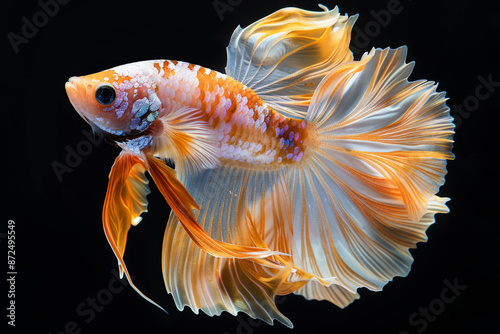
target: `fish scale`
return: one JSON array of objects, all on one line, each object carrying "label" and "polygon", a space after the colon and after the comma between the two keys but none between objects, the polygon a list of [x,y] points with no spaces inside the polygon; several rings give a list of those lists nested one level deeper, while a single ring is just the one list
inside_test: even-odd
[{"label": "fish scale", "polygon": [[[251,165],[270,165],[279,166],[301,161],[305,150],[305,140],[307,136],[307,122],[286,117],[280,114],[264,103],[252,89],[245,86],[241,83],[223,74],[197,65],[174,61],[165,61],[162,68],[159,62],[153,64],[159,73],[163,73],[166,80],[165,85],[171,87],[176,94],[159,94],[160,100],[171,98],[182,106],[196,108],[202,110],[205,115],[205,119],[217,133],[217,146],[220,150],[220,159],[228,161],[239,161]],[[181,89],[182,85],[189,85],[189,89]],[[195,73],[197,80],[190,80]]]}]

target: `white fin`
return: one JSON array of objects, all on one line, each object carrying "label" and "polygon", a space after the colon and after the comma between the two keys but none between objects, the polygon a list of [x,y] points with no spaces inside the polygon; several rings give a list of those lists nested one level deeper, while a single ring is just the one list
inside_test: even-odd
[{"label": "white fin", "polygon": [[412,68],[412,64],[405,64],[406,48],[373,50],[360,61],[342,64],[325,77],[314,94],[306,119],[311,127],[309,147],[300,166],[291,168],[288,176],[288,187],[292,193],[294,214],[294,235],[297,251],[294,255],[294,265],[319,277],[335,277],[341,286],[353,294],[359,286],[378,291],[395,276],[406,276],[413,260],[408,250],[426,239],[425,231],[434,220],[434,214],[447,212],[446,199],[434,196],[444,181],[446,159],[454,158],[451,153],[453,126],[444,94],[435,92],[436,87],[432,82],[407,80]]},{"label": "white fin", "polygon": [[154,137],[153,150],[153,154],[163,159],[173,159],[178,170],[186,168],[192,171],[214,168],[218,164],[217,135],[203,117],[205,116],[203,112],[194,108],[184,107],[179,109],[171,108],[167,108],[166,114],[158,119],[162,124],[163,128],[163,133]]},{"label": "white fin", "polygon": [[330,12],[326,7],[319,5],[325,11],[319,12],[309,11],[296,8],[284,8],[252,24],[244,29],[239,27],[234,31],[227,49],[227,59],[226,73],[233,78],[251,88],[271,107],[287,117],[298,118],[304,118],[313,92],[323,77],[333,68],[343,62],[352,60],[352,54],[349,49],[349,45],[351,30],[357,16],[349,17],[339,15],[337,6]]},{"label": "white fin", "polygon": [[334,284],[329,286],[325,286],[314,280],[310,280],[308,283],[298,290],[293,293],[301,295],[310,300],[312,299],[317,300],[326,300],[343,309],[354,301],[360,298],[359,293],[353,293],[347,290],[341,286]]}]

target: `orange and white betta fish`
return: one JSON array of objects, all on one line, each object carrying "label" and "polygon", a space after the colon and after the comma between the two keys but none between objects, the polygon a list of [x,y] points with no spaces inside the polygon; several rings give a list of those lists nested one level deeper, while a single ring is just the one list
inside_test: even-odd
[{"label": "orange and white betta fish", "polygon": [[[409,249],[426,240],[426,230],[434,221],[435,213],[447,213],[446,199],[435,195],[444,181],[447,159],[451,159],[454,128],[444,93],[436,91],[436,84],[425,80],[407,81],[414,64],[405,62],[407,47],[374,49],[355,61],[349,47],[351,31],[357,16],[340,15],[338,10],[321,6],[322,12],[286,7],[244,28],[236,28],[227,47],[226,74],[184,62],[169,60],[142,61],[117,67],[94,74],[70,78],[65,87],[71,103],[84,120],[97,132],[122,149],[111,170],[103,211],[104,230],[122,274],[132,281],[123,258],[129,228],[139,223],[147,210],[148,180],[145,175],[147,171],[172,210],[164,235],[162,265],[165,284],[180,311],[187,305],[197,314],[200,309],[209,315],[242,312],[271,324],[275,319],[292,328],[292,322],[279,312],[274,302],[275,296],[296,293],[308,299],[327,300],[343,308],[358,298],[357,288],[364,287],[377,292],[396,276],[407,276],[413,260]],[[175,170],[166,165],[165,160],[173,160]],[[143,297],[153,302],[130,283]]]}]

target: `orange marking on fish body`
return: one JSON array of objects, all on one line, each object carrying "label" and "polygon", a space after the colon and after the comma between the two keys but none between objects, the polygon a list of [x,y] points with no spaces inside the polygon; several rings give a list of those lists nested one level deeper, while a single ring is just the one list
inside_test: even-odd
[{"label": "orange marking on fish body", "polygon": [[[191,96],[191,106],[196,106],[206,115],[205,119],[217,133],[217,144],[220,151],[220,157],[228,161],[240,161],[249,166],[273,164],[279,166],[301,161],[305,148],[304,140],[306,136],[306,122],[302,120],[296,120],[285,117],[266,105],[253,90],[225,75],[208,69],[199,67],[196,76],[198,83],[196,94]],[[183,103],[184,99],[178,93],[173,100]],[[197,66],[189,64],[186,68],[193,69]],[[178,83],[183,78],[175,78]]]}]

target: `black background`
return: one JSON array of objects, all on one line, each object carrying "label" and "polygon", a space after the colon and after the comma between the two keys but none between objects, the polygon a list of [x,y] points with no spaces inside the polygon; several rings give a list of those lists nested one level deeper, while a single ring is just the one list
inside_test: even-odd
[{"label": "black background", "polygon": [[[87,140],[82,131],[90,129],[72,108],[65,94],[64,83],[70,76],[87,74],[134,61],[152,59],[175,59],[202,65],[222,72],[226,63],[225,48],[236,25],[244,26],[287,5],[317,11],[316,1],[220,0],[231,7],[219,17],[211,1],[85,1],[73,0],[58,9],[16,53],[7,37],[9,31],[21,35],[24,15],[30,22],[41,7],[36,1],[2,1],[2,47],[1,106],[3,189],[7,203],[2,212],[1,245],[6,263],[8,219],[15,220],[16,227],[16,328],[7,326],[5,314],[0,317],[10,333],[65,333],[65,328],[75,326],[77,333],[116,333],[120,332],[177,333],[312,333],[321,331],[335,333],[459,333],[487,333],[498,311],[498,197],[497,122],[492,119],[498,111],[499,86],[482,100],[476,98],[477,91],[487,94],[478,77],[499,82],[498,60],[499,8],[486,1],[457,1],[401,0],[402,12],[392,15],[389,24],[377,24],[373,13],[386,8],[389,1],[323,1],[329,8],[339,5],[341,13],[359,14],[356,46],[364,52],[373,47],[409,46],[408,61],[417,61],[411,79],[426,79],[439,82],[439,89],[447,92],[448,104],[457,120],[454,151],[456,159],[449,163],[446,183],[439,195],[451,197],[449,215],[437,215],[437,223],[428,229],[429,241],[412,251],[415,260],[408,278],[395,278],[381,293],[360,289],[361,298],[342,311],[328,302],[308,301],[296,295],[281,297],[279,308],[295,325],[293,331],[278,323],[272,326],[251,320],[244,313],[235,317],[227,313],[214,317],[194,313],[189,309],[179,312],[164,287],[161,271],[161,245],[169,209],[153,184],[148,213],[140,226],[130,229],[126,260],[137,285],[168,311],[168,316],[144,300],[128,287],[113,294],[99,312],[89,313],[88,298],[105,297],[109,282],[120,288],[111,271],[118,266],[102,231],[101,214],[109,170],[120,150],[104,143],[94,145],[70,173],[64,173],[60,183],[52,166],[55,161],[64,164],[69,148],[75,149]],[[451,304],[440,304],[441,294],[446,287],[445,280],[467,286]],[[424,307],[446,305],[431,321],[419,315],[412,322],[408,319]],[[6,288],[0,292],[4,314],[9,301]],[[457,106],[469,102],[470,113],[459,115]],[[364,41],[359,32],[371,29]],[[83,314],[76,309],[83,303]]]}]

